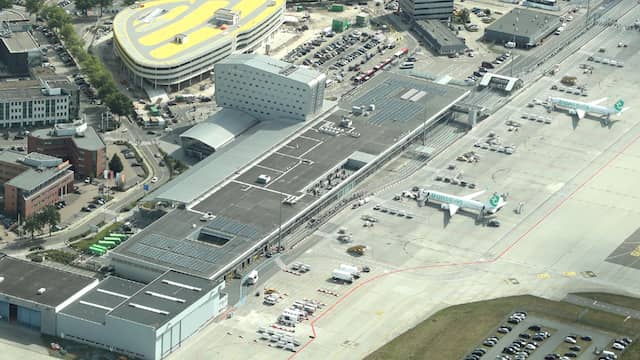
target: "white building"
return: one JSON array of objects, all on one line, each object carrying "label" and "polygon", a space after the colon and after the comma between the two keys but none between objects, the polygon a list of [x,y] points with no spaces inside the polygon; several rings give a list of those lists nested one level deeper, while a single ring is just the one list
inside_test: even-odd
[{"label": "white building", "polygon": [[241,54],[226,58],[215,65],[215,95],[218,106],[240,110],[245,112],[261,120],[276,119],[290,119],[305,121],[322,110],[326,76],[319,72],[304,66],[299,66],[265,56],[254,54]]},{"label": "white building", "polygon": [[53,80],[47,81],[27,80],[0,83],[0,127],[5,127],[35,125],[45,125],[71,121],[78,118],[79,92],[66,80]]},{"label": "white building", "polygon": [[411,18],[417,20],[430,19],[447,20],[451,18],[453,10],[453,0],[400,0],[399,4],[402,11]]}]

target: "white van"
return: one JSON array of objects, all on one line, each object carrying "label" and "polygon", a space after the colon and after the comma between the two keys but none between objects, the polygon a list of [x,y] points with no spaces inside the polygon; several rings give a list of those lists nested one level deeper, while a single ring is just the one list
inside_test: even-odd
[{"label": "white van", "polygon": [[506,42],[504,46],[507,48],[514,48],[516,47],[516,43],[511,41],[507,42]]}]

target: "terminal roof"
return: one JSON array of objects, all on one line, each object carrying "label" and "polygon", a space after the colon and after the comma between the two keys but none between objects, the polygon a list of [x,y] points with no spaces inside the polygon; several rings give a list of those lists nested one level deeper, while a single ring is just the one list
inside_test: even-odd
[{"label": "terminal roof", "polygon": [[144,286],[106,315],[152,327],[156,329],[164,325],[201,298],[209,295],[216,285],[214,282],[204,279],[173,271],[168,271],[150,283]]},{"label": "terminal roof", "polygon": [[258,122],[258,120],[245,112],[232,109],[222,109],[205,121],[198,124],[180,135],[181,138],[190,138],[196,140],[205,144],[217,151],[223,146],[231,141],[237,136]]}]

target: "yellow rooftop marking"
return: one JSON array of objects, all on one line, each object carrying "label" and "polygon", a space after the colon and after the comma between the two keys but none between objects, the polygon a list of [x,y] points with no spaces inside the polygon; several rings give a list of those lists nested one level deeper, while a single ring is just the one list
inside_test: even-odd
[{"label": "yellow rooftop marking", "polygon": [[[139,43],[144,46],[151,46],[156,45],[166,40],[171,39],[178,34],[184,33],[189,35],[189,43],[193,42],[197,44],[197,42],[190,38],[193,36],[187,32],[194,27],[204,24],[209,18],[213,17],[214,12],[220,8],[224,8],[230,2],[226,1],[207,1],[178,21],[161,28],[139,39]],[[147,9],[149,6],[145,6]]]},{"label": "yellow rooftop marking", "polygon": [[[260,23],[268,17],[272,15],[281,8],[282,4],[285,0],[276,0],[274,6],[267,6],[263,11],[258,14],[253,18],[246,23],[241,26],[238,30],[239,34],[245,31],[250,30],[255,26]],[[245,3],[241,2],[237,7],[241,7],[239,6]],[[243,10],[243,15],[245,15]]]},{"label": "yellow rooftop marking", "polygon": [[210,39],[223,32],[219,29],[210,27],[207,26],[199,29],[189,34],[186,43],[181,44],[169,43],[163,45],[150,51],[149,55],[157,59],[167,59],[179,53],[184,52],[190,48]]}]

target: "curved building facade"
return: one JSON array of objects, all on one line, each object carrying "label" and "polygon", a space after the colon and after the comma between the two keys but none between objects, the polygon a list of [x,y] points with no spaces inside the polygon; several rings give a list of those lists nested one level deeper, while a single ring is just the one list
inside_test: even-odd
[{"label": "curved building facade", "polygon": [[192,81],[209,77],[215,63],[234,53],[244,52],[258,46],[282,24],[285,7],[285,0],[177,0],[158,0],[133,5],[121,11],[114,19],[114,36],[113,43],[114,51],[136,86],[145,87],[145,84],[154,88],[164,87],[171,91],[189,85]]}]

